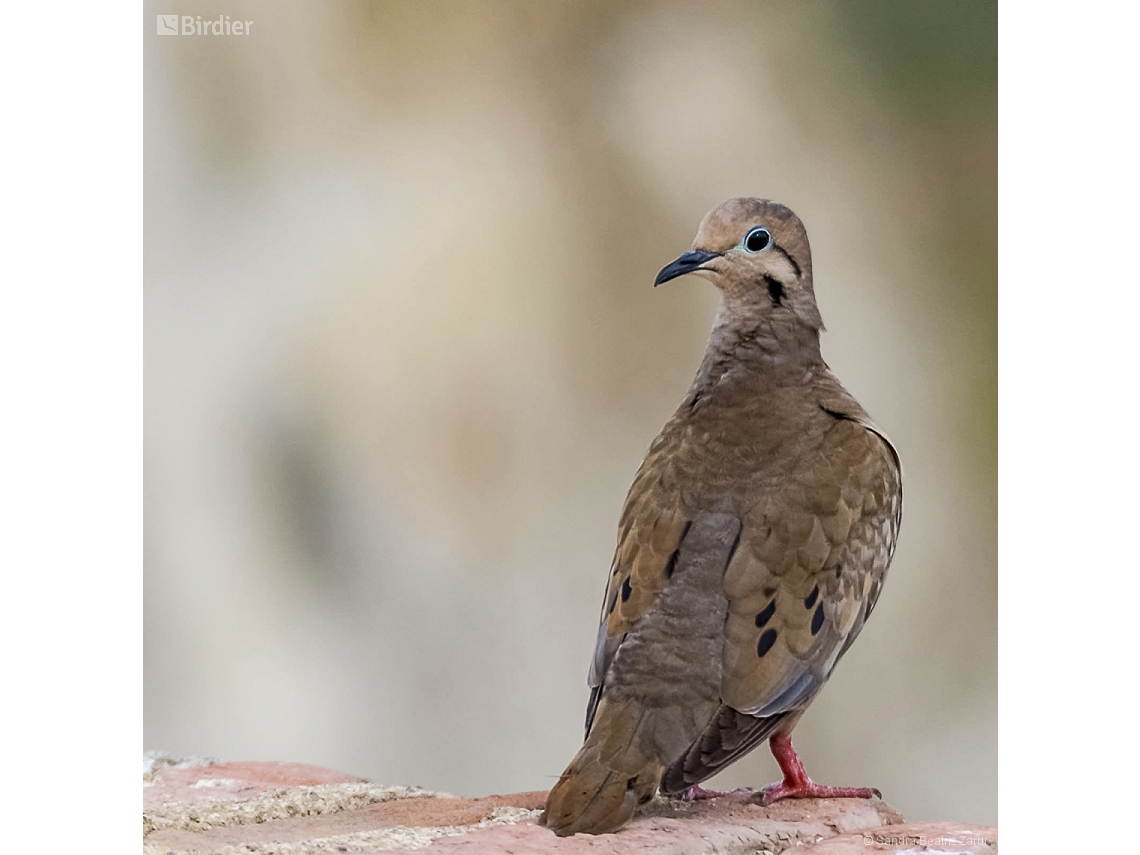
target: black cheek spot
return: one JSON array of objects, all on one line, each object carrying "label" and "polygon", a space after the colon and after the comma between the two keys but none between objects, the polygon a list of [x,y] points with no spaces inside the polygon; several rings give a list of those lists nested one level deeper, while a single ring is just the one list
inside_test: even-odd
[{"label": "black cheek spot", "polygon": [[757,628],[763,628],[768,622],[774,614],[776,609],[776,605],[773,599],[761,612],[756,615],[755,624]]},{"label": "black cheek spot", "polygon": [[778,634],[775,629],[769,629],[762,633],[759,639],[757,647],[757,655],[762,658],[771,649],[775,642]]},{"label": "black cheek spot", "polygon": [[823,605],[821,602],[817,607],[812,619],[811,626],[811,633],[814,637],[820,630],[824,622],[824,616]]},{"label": "black cheek spot", "polygon": [[783,285],[780,281],[769,275],[765,275],[765,279],[770,297],[774,305],[781,305],[785,295],[785,290]]},{"label": "black cheek spot", "polygon": [[627,780],[627,789],[631,789],[635,787],[637,783],[637,776],[633,776]]},{"label": "black cheek spot", "polygon": [[626,577],[622,584],[621,593],[621,598],[623,603],[627,601],[631,595],[632,589],[629,577]]},{"label": "black cheek spot", "polygon": [[804,605],[806,609],[810,609],[815,605],[819,592],[819,587],[817,584],[808,596],[804,600]]}]

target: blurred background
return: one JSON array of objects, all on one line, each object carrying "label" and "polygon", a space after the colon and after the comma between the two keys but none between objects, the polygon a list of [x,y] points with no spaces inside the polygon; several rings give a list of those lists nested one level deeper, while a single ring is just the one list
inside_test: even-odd
[{"label": "blurred background", "polygon": [[[145,4],[145,747],[179,754],[316,763],[373,779],[471,795],[548,788],[580,745],[590,656],[621,503],[647,446],[682,398],[699,363],[717,301],[713,287],[692,276],[654,290],[655,272],[689,247],[701,216],[727,197],[755,194],[788,203],[808,225],[828,364],[899,446],[906,472],[905,516],[898,551],[875,615],[795,734],[810,773],[825,784],[875,785],[910,819],[997,822],[996,306],[997,302],[997,2],[838,0],[831,2],[192,2]],[[253,20],[250,36],[158,37],[157,14]],[[779,774],[762,748],[710,782],[711,787],[760,786]]]}]

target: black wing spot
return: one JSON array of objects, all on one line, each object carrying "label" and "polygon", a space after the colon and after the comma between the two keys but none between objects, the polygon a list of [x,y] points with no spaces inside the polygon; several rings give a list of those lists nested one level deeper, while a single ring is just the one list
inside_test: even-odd
[{"label": "black wing spot", "polygon": [[842,574],[842,564],[837,564],[835,568],[835,573],[836,579],[840,579]]},{"label": "black wing spot", "polygon": [[623,603],[627,601],[631,595],[632,589],[629,577],[626,577],[623,582],[621,590],[621,599]]},{"label": "black wing spot", "polygon": [[670,579],[675,571],[680,551],[680,544],[684,542],[687,533],[691,525],[691,521],[686,521],[683,527],[678,540],[678,547],[674,550],[666,564],[664,570],[665,579]]},{"label": "black wing spot", "polygon": [[757,656],[762,657],[768,653],[776,641],[778,634],[776,629],[769,629],[762,633],[759,639],[757,647]]},{"label": "black wing spot", "polygon": [[611,597],[607,611],[607,615],[612,614],[616,606],[618,595],[618,593],[615,589],[613,596]]},{"label": "black wing spot", "polygon": [[764,588],[763,593],[765,597],[773,597],[776,593],[776,587],[769,586]]},{"label": "black wing spot", "polygon": [[804,607],[810,610],[815,605],[819,592],[818,583],[812,590],[810,594],[804,600]]},{"label": "black wing spot", "polygon": [[725,566],[726,570],[731,563],[739,546],[743,529],[742,525],[738,527],[736,535],[729,551]]},{"label": "black wing spot", "polygon": [[769,621],[774,614],[776,609],[776,604],[774,598],[761,612],[756,615],[755,623],[758,628],[763,628]]},{"label": "black wing spot", "polygon": [[813,616],[811,624],[811,633],[814,637],[820,630],[824,622],[824,617],[823,604],[819,603]]}]

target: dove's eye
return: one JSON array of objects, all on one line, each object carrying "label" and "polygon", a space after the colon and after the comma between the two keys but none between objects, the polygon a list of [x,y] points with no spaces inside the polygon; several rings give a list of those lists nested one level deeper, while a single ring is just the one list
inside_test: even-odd
[{"label": "dove's eye", "polygon": [[763,250],[771,244],[772,240],[769,231],[763,227],[756,227],[748,232],[742,243],[743,248],[747,251],[753,253]]}]

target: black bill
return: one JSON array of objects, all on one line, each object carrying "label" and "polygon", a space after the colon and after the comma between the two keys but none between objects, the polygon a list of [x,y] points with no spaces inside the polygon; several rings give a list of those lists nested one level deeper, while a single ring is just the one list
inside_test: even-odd
[{"label": "black bill", "polygon": [[701,250],[693,250],[685,253],[662,269],[658,274],[654,282],[655,286],[696,270],[701,269],[701,265],[714,258],[719,257],[721,253],[712,252]]}]

